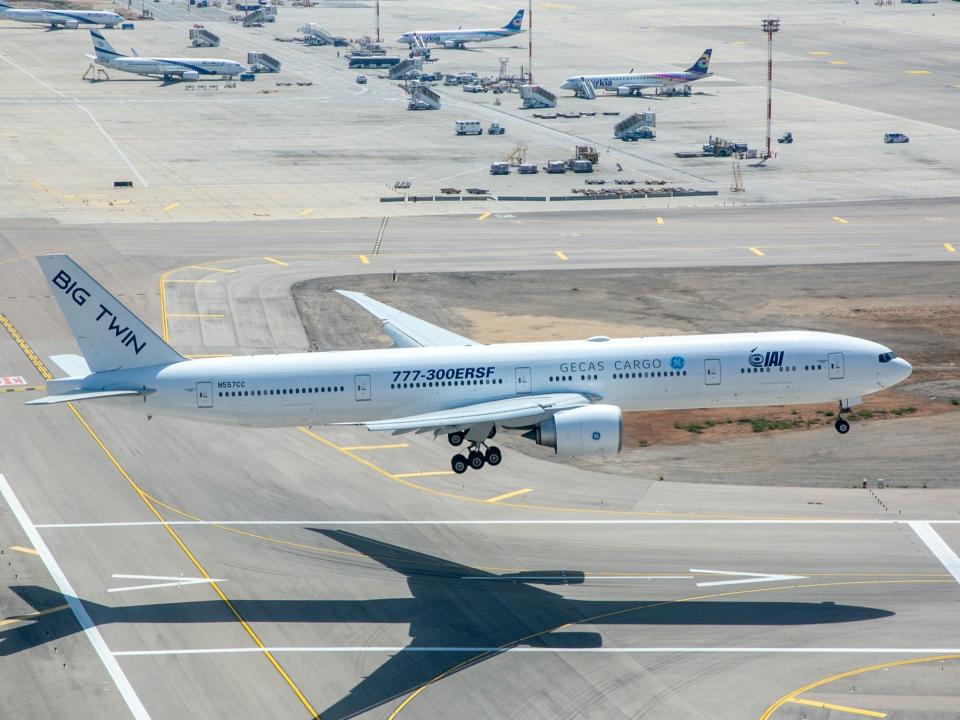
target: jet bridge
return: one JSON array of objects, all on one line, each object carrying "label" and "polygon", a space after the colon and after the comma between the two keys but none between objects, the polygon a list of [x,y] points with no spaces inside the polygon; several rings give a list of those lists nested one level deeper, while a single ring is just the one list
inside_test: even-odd
[{"label": "jet bridge", "polygon": [[522,108],[527,109],[550,108],[556,107],[557,100],[557,96],[539,85],[520,85],[520,91],[522,102]]},{"label": "jet bridge", "polygon": [[247,62],[252,72],[261,73],[276,73],[281,71],[281,61],[263,52],[248,52]]},{"label": "jet bridge", "polygon": [[192,47],[219,47],[220,43],[220,37],[203,27],[197,28],[190,28],[189,37]]}]

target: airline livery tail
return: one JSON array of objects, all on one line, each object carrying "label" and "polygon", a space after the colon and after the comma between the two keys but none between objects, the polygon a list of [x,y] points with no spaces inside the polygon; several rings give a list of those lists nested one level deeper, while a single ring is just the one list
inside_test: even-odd
[{"label": "airline livery tail", "polygon": [[183,357],[169,346],[144,323],[66,255],[45,255],[37,258],[90,370],[94,373],[169,364],[183,361]]},{"label": "airline livery tail", "polygon": [[694,65],[687,69],[685,72],[703,75],[709,74],[709,65],[712,53],[712,49],[706,49]]},{"label": "airline livery tail", "polygon": [[521,30],[524,13],[524,9],[519,9],[508,24],[502,27],[503,29],[515,32]]},{"label": "airline livery tail", "polygon": [[125,57],[124,55],[116,51],[99,30],[90,30],[93,42],[95,53],[98,60],[109,61],[119,57]]}]

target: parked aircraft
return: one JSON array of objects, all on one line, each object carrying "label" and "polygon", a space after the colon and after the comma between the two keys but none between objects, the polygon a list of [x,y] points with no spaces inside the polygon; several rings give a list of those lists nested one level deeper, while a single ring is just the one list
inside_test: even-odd
[{"label": "parked aircraft", "polygon": [[706,49],[695,63],[683,72],[668,72],[630,73],[594,75],[581,75],[570,77],[560,87],[564,89],[577,90],[584,83],[589,83],[596,90],[615,90],[618,94],[625,95],[639,93],[646,88],[663,88],[679,85],[684,85],[713,75],[708,71],[713,49]]},{"label": "parked aircraft", "polygon": [[463,29],[451,30],[423,31],[412,31],[404,33],[395,41],[409,45],[415,44],[418,38],[425,44],[435,44],[449,49],[462,48],[469,42],[483,42],[510,37],[521,32],[524,10],[519,9],[509,23],[501,28],[464,30]]},{"label": "parked aircraft", "polygon": [[356,292],[338,291],[374,315],[399,348],[350,351],[185,359],[66,255],[39,255],[38,260],[82,353],[52,358],[70,377],[48,381],[47,396],[27,403],[33,405],[89,400],[115,403],[147,414],[246,426],[360,425],[377,432],[445,434],[452,446],[468,445],[468,454],[454,454],[450,467],[458,473],[501,463],[501,450],[489,444],[499,427],[524,430],[524,436],[564,457],[612,454],[621,451],[623,409],[633,411],[835,402],[838,406],[837,432],[846,433],[850,427],[845,415],[863,396],[893,386],[909,376],[912,366],[885,346],[860,338],[820,332],[794,331],[612,339],[600,335],[585,340],[484,345],[431,324]]},{"label": "parked aircraft", "polygon": [[90,30],[94,45],[95,55],[89,57],[98,64],[111,69],[148,76],[162,77],[166,79],[178,78],[184,80],[196,80],[202,75],[217,75],[225,77],[231,77],[247,71],[246,67],[232,60],[209,58],[174,58],[127,56],[116,51],[99,30]]},{"label": "parked aircraft", "polygon": [[21,22],[48,25],[53,29],[62,26],[73,29],[78,28],[80,24],[91,25],[104,25],[104,27],[112,27],[121,22],[124,18],[116,13],[109,11],[75,10],[44,8],[16,8],[0,1],[0,18]]}]

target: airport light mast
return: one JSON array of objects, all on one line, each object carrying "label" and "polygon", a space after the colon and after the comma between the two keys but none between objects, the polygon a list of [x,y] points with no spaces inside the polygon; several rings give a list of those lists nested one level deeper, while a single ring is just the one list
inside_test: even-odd
[{"label": "airport light mast", "polygon": [[780,18],[767,18],[762,20],[762,29],[767,35],[768,62],[767,65],[767,87],[768,91],[767,106],[766,137],[766,158],[772,157],[771,142],[772,100],[772,45],[774,33],[779,32],[780,22]]},{"label": "airport light mast", "polygon": [[528,0],[528,84],[533,84],[533,34],[532,17],[533,13],[532,6],[532,0]]}]

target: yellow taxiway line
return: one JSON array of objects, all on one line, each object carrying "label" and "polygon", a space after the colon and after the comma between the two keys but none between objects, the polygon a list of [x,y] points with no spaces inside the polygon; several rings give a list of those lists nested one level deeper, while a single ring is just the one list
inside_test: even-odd
[{"label": "yellow taxiway line", "polygon": [[837,216],[833,216],[832,219],[836,222],[840,224],[849,224],[847,220],[841,217]]},{"label": "yellow taxiway line", "polygon": [[20,546],[10,546],[10,549],[19,552],[27,554],[35,555],[39,554],[37,550],[31,548]]},{"label": "yellow taxiway line", "polygon": [[299,212],[299,216],[304,217],[308,216],[314,212],[314,208],[304,208]]},{"label": "yellow taxiway line", "polygon": [[175,202],[168,205],[163,208],[164,211],[170,211],[180,206],[181,202]]},{"label": "yellow taxiway line", "polygon": [[191,265],[189,269],[205,270],[213,272],[228,273],[235,273],[237,270],[213,267],[201,265]]},{"label": "yellow taxiway line", "polygon": [[359,259],[361,263],[366,265],[369,264],[369,258],[365,255],[358,255]]},{"label": "yellow taxiway line", "polygon": [[493,214],[491,211],[488,211],[481,214],[481,215],[477,217],[477,221],[481,221],[485,220]]},{"label": "yellow taxiway line", "polygon": [[748,250],[757,256],[765,256],[765,253],[755,247],[748,247]]},{"label": "yellow taxiway line", "polygon": [[947,252],[950,253],[955,253],[956,251],[955,247],[950,243],[944,243],[943,245]]},{"label": "yellow taxiway line", "polygon": [[822,702],[797,698],[793,698],[788,702],[792,703],[818,708],[876,718],[883,718],[888,717],[886,713]]},{"label": "yellow taxiway line", "polygon": [[342,449],[350,451],[377,450],[384,449],[400,449],[409,447],[409,443],[397,443],[395,444],[365,445],[351,446],[343,446]]},{"label": "yellow taxiway line", "polygon": [[487,499],[486,502],[491,503],[495,503],[501,500],[508,499],[520,495],[532,492],[532,489],[528,488],[523,488],[525,489],[521,489],[509,492]]},{"label": "yellow taxiway line", "polygon": [[275,264],[279,266],[285,267],[289,266],[289,263],[285,262],[269,256],[263,256],[262,259],[271,263]]},{"label": "yellow taxiway line", "polygon": [[555,255],[562,261],[566,261],[569,259],[567,255],[563,252],[558,250],[559,251],[555,251]]},{"label": "yellow taxiway line", "polygon": [[664,224],[664,220],[663,217],[659,216],[656,218],[656,222],[658,225],[662,225]]}]

